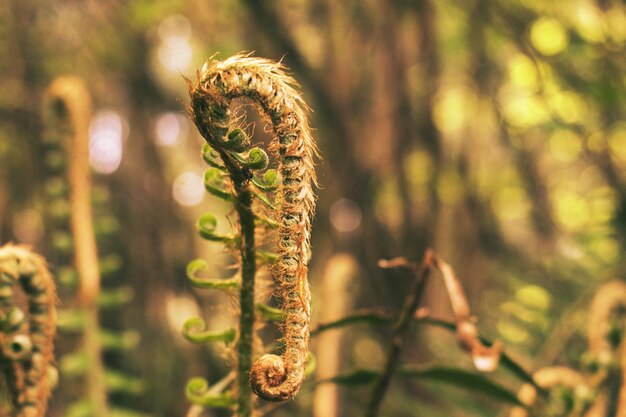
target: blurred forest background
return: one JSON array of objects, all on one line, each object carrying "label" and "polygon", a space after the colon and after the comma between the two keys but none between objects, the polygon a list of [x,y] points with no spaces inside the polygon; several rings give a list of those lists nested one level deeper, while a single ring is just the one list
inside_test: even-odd
[{"label": "blurred forest background", "polygon": [[[58,75],[75,74],[86,82],[95,103],[90,129],[90,161],[94,174],[97,230],[111,236],[101,265],[115,271],[131,302],[120,308],[102,311],[102,320],[125,330],[122,342],[133,349],[107,356],[105,360],[137,377],[111,396],[113,400],[154,416],[183,416],[188,405],[183,393],[186,379],[201,374],[217,380],[228,371],[219,348],[192,346],[179,335],[183,320],[202,314],[217,330],[235,323],[234,308],[217,294],[191,290],[184,276],[188,261],[200,256],[217,268],[223,264],[223,249],[196,238],[195,221],[207,209],[225,214],[228,208],[202,190],[201,138],[186,114],[187,86],[183,76],[195,79],[196,70],[215,53],[220,60],[242,50],[284,62],[301,85],[304,98],[313,109],[312,123],[323,160],[318,161],[319,199],[312,240],[314,253],[311,268],[314,322],[337,302],[351,309],[373,307],[396,313],[412,279],[400,271],[378,269],[378,259],[402,256],[417,261],[430,246],[456,268],[485,336],[503,341],[506,350],[530,371],[553,363],[576,364],[585,351],[586,310],[595,287],[610,279],[623,279],[626,214],[626,2],[615,0],[471,0],[467,1],[209,0],[2,0],[0,10],[0,242],[28,243],[44,254],[63,243],[46,234],[46,162],[42,149],[42,97],[49,83]],[[386,416],[494,416],[503,411],[499,404],[443,383],[397,380],[385,401]],[[420,327],[414,331],[402,361],[415,364],[437,362],[471,367],[449,333]],[[341,369],[382,366],[388,332],[356,327],[342,346]],[[320,299],[327,261],[340,251],[352,254],[360,266],[346,286]],[[296,401],[272,411],[272,415],[310,415],[313,386],[305,384]],[[433,279],[425,302],[438,317],[451,316],[442,283]],[[361,415],[365,390],[343,390],[342,415]],[[60,416],[67,403],[61,387],[51,402],[50,416]],[[520,383],[498,370],[492,377],[515,391]],[[63,368],[73,364],[59,358],[63,385]]]}]

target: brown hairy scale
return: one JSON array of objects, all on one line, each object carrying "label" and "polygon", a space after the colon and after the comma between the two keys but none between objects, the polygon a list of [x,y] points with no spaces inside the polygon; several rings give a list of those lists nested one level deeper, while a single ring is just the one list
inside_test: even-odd
[{"label": "brown hairy scale", "polygon": [[[43,258],[34,254],[25,246],[4,245],[0,250],[0,363],[8,385],[13,404],[15,417],[43,417],[46,412],[48,399],[54,381],[50,380],[53,357],[53,342],[56,330],[56,292],[53,279]],[[14,287],[17,283],[27,298],[27,311],[22,313],[16,304]]]},{"label": "brown hairy scale", "polygon": [[254,363],[250,371],[250,382],[255,393],[264,399],[274,401],[286,400],[298,392],[303,379],[309,340],[310,304],[310,292],[307,280],[311,218],[316,203],[312,187],[316,183],[313,161],[316,151],[306,116],[307,108],[299,94],[294,88],[295,81],[285,73],[281,64],[240,54],[223,61],[213,60],[207,63],[199,75],[199,81],[190,88],[192,115],[200,132],[212,147],[218,151],[223,158],[228,158],[224,146],[224,137],[232,126],[230,104],[233,99],[248,98],[256,105],[273,129],[274,139],[270,149],[278,159],[278,170],[282,178],[282,183],[277,192],[277,208],[276,219],[279,224],[277,251],[278,259],[272,270],[277,284],[275,292],[287,317],[281,327],[285,349],[282,355],[265,355]]}]

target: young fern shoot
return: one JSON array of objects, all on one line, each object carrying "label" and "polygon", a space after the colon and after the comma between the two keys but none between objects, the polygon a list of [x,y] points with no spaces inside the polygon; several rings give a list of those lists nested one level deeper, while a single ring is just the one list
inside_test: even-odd
[{"label": "young fern shoot", "polygon": [[[56,370],[52,369],[54,336],[56,331],[56,292],[53,279],[48,270],[44,259],[34,254],[27,247],[7,245],[0,248],[0,371],[4,374],[13,408],[12,417],[43,417],[46,412],[48,399],[53,385]],[[27,300],[26,309],[22,309],[16,302],[16,286],[20,287]]]},{"label": "young fern shoot", "polygon": [[[307,277],[310,242],[311,218],[315,207],[313,158],[316,152],[307,119],[307,107],[294,87],[295,81],[285,73],[281,64],[267,60],[240,54],[223,61],[212,60],[204,66],[195,84],[190,85],[191,115],[198,129],[213,150],[205,150],[204,158],[212,167],[205,177],[205,186],[210,193],[234,203],[239,222],[240,236],[217,235],[210,228],[205,238],[221,241],[236,248],[241,264],[240,305],[240,319],[237,343],[237,396],[238,416],[250,415],[249,385],[260,398],[271,401],[287,400],[297,393],[303,380],[308,350],[310,311],[310,295]],[[281,326],[284,348],[283,355],[265,354],[253,364],[254,286],[258,258],[271,263],[276,285],[275,294],[281,303],[284,320]],[[234,99],[249,99],[272,128],[273,140],[269,150],[278,162],[277,170],[267,170],[261,178],[254,176],[253,171],[267,169],[269,157],[261,148],[252,148],[248,137],[230,107]],[[278,229],[278,241],[275,256],[256,249],[255,224]],[[234,193],[215,187],[216,179],[225,173],[230,179]],[[267,205],[267,216],[255,207]],[[274,201],[270,201],[264,193],[275,192]],[[214,218],[201,223],[214,225]]]},{"label": "young fern shoot", "polygon": [[[78,290],[75,300],[77,310],[84,313],[82,341],[82,352],[87,358],[89,369],[84,369],[89,402],[94,417],[109,417],[104,367],[102,357],[103,349],[101,340],[97,301],[100,290],[100,276],[91,202],[91,181],[88,154],[88,134],[91,115],[91,98],[84,83],[79,77],[57,77],[48,88],[44,109],[45,123],[44,140],[46,147],[46,156],[50,177],[48,184],[54,184],[46,189],[50,199],[47,213],[52,229],[51,237],[55,262],[74,272],[78,279]],[[65,210],[54,210],[55,207],[65,207]]]}]

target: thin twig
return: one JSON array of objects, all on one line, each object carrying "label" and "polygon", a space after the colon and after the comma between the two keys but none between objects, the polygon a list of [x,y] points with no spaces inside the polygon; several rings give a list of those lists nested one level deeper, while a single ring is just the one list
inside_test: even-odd
[{"label": "thin twig", "polygon": [[414,271],[417,267],[414,263],[409,261],[403,257],[397,257],[392,259],[379,259],[378,264],[379,268],[384,269],[404,269]]},{"label": "thin twig", "polygon": [[394,325],[394,330],[391,344],[389,347],[385,364],[382,374],[377,379],[372,389],[369,402],[366,411],[366,417],[376,417],[378,413],[391,379],[393,373],[397,367],[400,356],[400,352],[410,323],[416,312],[423,296],[425,286],[432,268],[432,260],[433,254],[431,250],[427,250],[424,256],[420,266],[416,273],[414,282],[397,321]]}]

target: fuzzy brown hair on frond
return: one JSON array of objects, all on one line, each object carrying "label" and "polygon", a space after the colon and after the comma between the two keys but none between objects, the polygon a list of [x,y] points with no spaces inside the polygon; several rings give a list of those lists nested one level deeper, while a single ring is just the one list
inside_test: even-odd
[{"label": "fuzzy brown hair on frond", "polygon": [[299,389],[303,379],[308,348],[310,313],[310,292],[307,280],[308,260],[310,256],[310,231],[315,202],[313,187],[316,183],[313,159],[317,153],[307,118],[308,108],[295,88],[296,82],[286,73],[282,64],[244,54],[239,54],[222,61],[210,60],[198,75],[198,82],[190,86],[192,117],[201,134],[219,155],[232,176],[234,171],[245,177],[246,170],[233,157],[233,152],[248,152],[251,161],[256,148],[249,150],[249,141],[241,136],[230,108],[233,99],[248,98],[271,126],[274,138],[270,148],[278,161],[278,169],[282,182],[277,190],[276,207],[273,214],[278,225],[277,261],[271,267],[276,283],[275,294],[280,301],[285,318],[282,328],[284,351],[282,356],[267,354],[256,361],[250,370],[250,381],[253,391],[264,400],[281,401],[292,397]]}]

